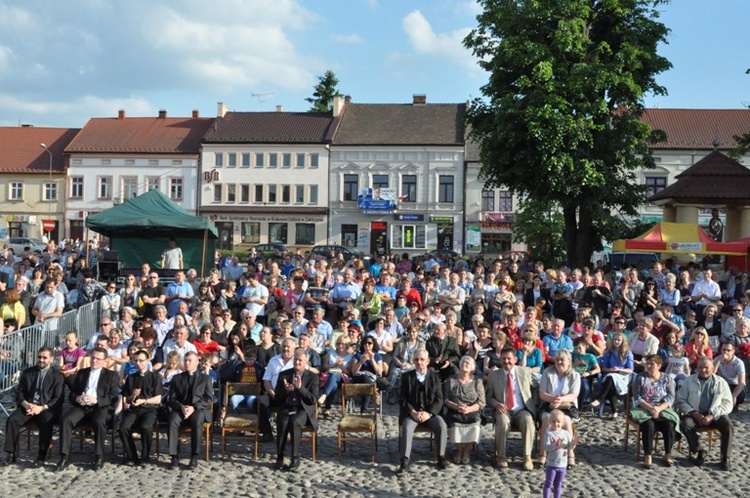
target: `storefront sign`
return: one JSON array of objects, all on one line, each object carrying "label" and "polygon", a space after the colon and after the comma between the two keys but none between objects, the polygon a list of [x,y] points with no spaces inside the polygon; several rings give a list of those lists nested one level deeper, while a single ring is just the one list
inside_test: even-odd
[{"label": "storefront sign", "polygon": [[267,216],[244,216],[222,215],[211,215],[210,218],[213,221],[224,221],[247,222],[278,222],[301,223],[324,223],[326,218],[320,217],[288,216],[289,215]]},{"label": "storefront sign", "polygon": [[484,212],[482,219],[484,222],[501,223],[513,223],[515,220],[515,213],[509,212]]},{"label": "storefront sign", "polygon": [[494,229],[511,230],[513,225],[510,223],[482,222],[481,224],[481,228],[484,229]]},{"label": "storefront sign", "polygon": [[394,218],[398,221],[416,221],[423,222],[424,220],[424,215],[422,214],[396,214]]},{"label": "storefront sign", "polygon": [[397,208],[397,192],[395,188],[364,188],[360,190],[358,198],[358,208],[361,210],[375,211],[381,213],[388,212],[390,213]]},{"label": "storefront sign", "polygon": [[215,182],[219,181],[220,177],[219,176],[219,172],[217,169],[213,169],[210,171],[205,171],[204,174],[204,182],[207,183]]},{"label": "storefront sign", "polygon": [[466,252],[481,252],[481,229],[480,224],[476,223],[467,223],[466,244]]},{"label": "storefront sign", "polygon": [[361,248],[365,248],[369,247],[370,241],[370,227],[368,223],[358,223],[358,234],[357,247]]},{"label": "storefront sign", "polygon": [[669,244],[669,249],[672,251],[699,252],[703,250],[703,243],[699,242],[673,242]]},{"label": "storefront sign", "polygon": [[25,215],[8,215],[7,217],[7,221],[10,222],[22,222],[24,223],[29,221],[29,216]]},{"label": "storefront sign", "polygon": [[454,223],[454,218],[451,216],[430,216],[430,222],[432,223],[445,224],[450,224]]}]

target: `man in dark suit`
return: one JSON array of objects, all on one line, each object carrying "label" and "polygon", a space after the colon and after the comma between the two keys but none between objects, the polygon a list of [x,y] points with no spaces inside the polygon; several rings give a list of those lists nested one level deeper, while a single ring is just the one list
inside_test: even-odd
[{"label": "man in dark suit", "polygon": [[[124,463],[138,465],[149,462],[149,458],[152,439],[152,431],[157,418],[157,410],[161,402],[163,391],[162,379],[159,374],[148,370],[150,356],[146,350],[138,350],[131,359],[136,365],[139,370],[126,377],[122,392],[125,400],[130,406],[125,410],[119,430],[119,436],[123,444],[126,454]],[[138,456],[132,434],[133,427],[137,427],[141,435],[142,450],[140,459]]]},{"label": "man in dark suit", "polygon": [[[277,460],[274,468],[292,471],[299,467],[299,452],[302,430],[308,423],[317,431],[318,422],[315,416],[315,403],[318,398],[319,386],[319,376],[307,370],[307,352],[299,347],[294,354],[294,365],[292,369],[282,371],[278,377],[275,401],[279,409],[277,420]],[[283,462],[287,435],[291,435],[292,457],[290,464],[284,467]]]},{"label": "man in dark suit", "polygon": [[506,447],[507,436],[512,426],[521,429],[523,444],[524,469],[528,471],[533,470],[533,463],[531,457],[535,434],[535,423],[536,405],[531,393],[531,371],[525,367],[516,366],[517,358],[516,351],[511,347],[504,347],[501,352],[500,357],[502,369],[490,371],[487,385],[485,390],[487,406],[493,408],[495,420],[495,439],[497,464],[498,468],[507,468]]},{"label": "man in dark suit", "polygon": [[199,359],[197,353],[189,352],[185,355],[184,361],[185,371],[173,378],[170,386],[168,404],[170,409],[169,418],[169,453],[171,457],[170,469],[176,469],[179,464],[178,453],[179,431],[180,425],[187,424],[191,429],[191,456],[188,468],[195,469],[198,465],[198,454],[203,438],[203,424],[212,421],[213,387],[211,376],[198,371]]},{"label": "man in dark suit", "polygon": [[51,441],[54,421],[59,417],[63,399],[64,378],[59,371],[51,367],[54,357],[54,351],[48,347],[44,347],[39,350],[37,365],[26,369],[22,372],[16,392],[16,403],[18,407],[6,421],[5,451],[8,455],[1,465],[5,466],[16,462],[16,456],[15,452],[20,430],[26,423],[33,422],[39,430],[39,448],[35,466],[42,466],[47,455]]},{"label": "man in dark suit", "polygon": [[435,326],[433,336],[426,341],[425,348],[429,356],[430,365],[439,375],[442,382],[456,374],[458,370],[457,366],[460,358],[460,352],[455,338],[446,336],[447,327],[444,323],[440,323]]},{"label": "man in dark suit", "polygon": [[81,423],[88,422],[92,425],[95,441],[95,458],[93,464],[95,471],[103,468],[103,456],[104,440],[107,430],[107,420],[111,417],[118,399],[118,378],[115,372],[104,368],[108,355],[107,350],[98,346],[92,352],[91,360],[93,366],[81,370],[76,376],[72,384],[69,400],[73,405],[63,416],[61,420],[61,459],[57,465],[57,469],[61,471],[69,466],[70,445],[73,428]]},{"label": "man in dark suit", "polygon": [[448,466],[445,456],[447,437],[447,426],[440,414],[443,407],[443,392],[440,377],[432,370],[428,368],[429,358],[427,351],[419,348],[414,354],[413,359],[415,369],[404,374],[401,379],[399,423],[401,432],[400,443],[400,462],[399,473],[405,473],[409,471],[409,461],[414,433],[418,425],[423,425],[429,428],[434,434],[439,446],[439,453],[437,467],[442,470]]}]

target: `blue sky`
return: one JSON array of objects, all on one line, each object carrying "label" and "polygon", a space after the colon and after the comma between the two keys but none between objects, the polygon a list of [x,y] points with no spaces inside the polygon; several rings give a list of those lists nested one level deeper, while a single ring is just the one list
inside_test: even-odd
[{"label": "blue sky", "polygon": [[[462,102],[477,96],[486,76],[460,42],[474,25],[479,8],[474,0],[191,0],[79,0],[67,3],[56,0],[18,1],[0,0],[0,125],[83,126],[89,117],[117,116],[117,109],[125,108],[128,116],[156,115],[159,109],[166,109],[170,116],[187,116],[195,108],[204,116],[215,116],[217,101],[227,102],[232,111],[272,110],[279,104],[287,110],[305,110],[317,77],[332,68],[340,79],[340,91],[351,95],[354,102],[410,102],[413,93],[427,93],[428,102]],[[750,105],[750,57],[746,56],[750,41],[750,0],[675,0],[664,8],[663,20],[672,31],[662,52],[675,66],[658,79],[670,91],[667,97],[647,98],[646,105],[659,107],[736,108]]]}]

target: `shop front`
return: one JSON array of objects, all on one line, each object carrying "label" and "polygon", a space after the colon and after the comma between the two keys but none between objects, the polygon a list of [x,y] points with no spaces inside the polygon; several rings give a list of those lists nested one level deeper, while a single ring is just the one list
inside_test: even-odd
[{"label": "shop front", "polygon": [[514,213],[508,212],[484,212],[481,224],[481,252],[492,255],[497,255],[511,250],[513,246],[513,237],[512,230],[515,219]]},{"label": "shop front", "polygon": [[58,240],[59,227],[58,226],[59,222],[55,220],[53,215],[52,219],[48,220],[46,214],[43,218],[37,215],[27,215],[9,214],[4,217],[4,226],[0,226],[0,239],[5,239],[18,237],[35,238],[43,240],[43,237],[51,234],[51,240]]}]

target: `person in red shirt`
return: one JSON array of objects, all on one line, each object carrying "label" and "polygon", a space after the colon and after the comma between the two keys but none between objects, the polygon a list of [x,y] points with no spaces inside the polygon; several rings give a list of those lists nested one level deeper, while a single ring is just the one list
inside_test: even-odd
[{"label": "person in red shirt", "polygon": [[402,295],[406,297],[406,306],[410,306],[412,302],[416,302],[418,305],[420,311],[423,307],[421,297],[419,293],[416,289],[412,288],[411,281],[408,277],[404,276],[401,280],[402,288],[397,292],[396,296]]},{"label": "person in red shirt", "polygon": [[210,354],[218,357],[221,347],[216,341],[212,340],[213,327],[209,324],[206,324],[201,327],[197,340],[192,341],[199,355]]}]

